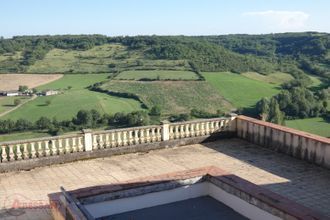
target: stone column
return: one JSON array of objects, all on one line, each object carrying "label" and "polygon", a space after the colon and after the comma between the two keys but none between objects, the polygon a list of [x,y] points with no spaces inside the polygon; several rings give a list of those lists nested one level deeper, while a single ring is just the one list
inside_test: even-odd
[{"label": "stone column", "polygon": [[236,132],[237,128],[237,119],[236,121],[237,114],[233,113],[230,113],[229,116],[230,116],[230,120],[229,131]]},{"label": "stone column", "polygon": [[162,141],[168,141],[169,139],[169,122],[167,121],[162,121]]},{"label": "stone column", "polygon": [[92,151],[93,147],[92,134],[92,130],[88,129],[83,129],[82,131],[84,135],[84,145],[85,151]]}]

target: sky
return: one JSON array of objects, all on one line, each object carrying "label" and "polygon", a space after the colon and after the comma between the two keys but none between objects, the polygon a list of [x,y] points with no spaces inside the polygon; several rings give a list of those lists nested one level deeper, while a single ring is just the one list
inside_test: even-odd
[{"label": "sky", "polygon": [[0,9],[0,36],[7,38],[20,35],[40,35],[71,34],[102,34],[110,36],[137,35],[202,35],[239,34],[254,34],[309,31],[330,32],[330,0],[325,0],[1,0]]}]

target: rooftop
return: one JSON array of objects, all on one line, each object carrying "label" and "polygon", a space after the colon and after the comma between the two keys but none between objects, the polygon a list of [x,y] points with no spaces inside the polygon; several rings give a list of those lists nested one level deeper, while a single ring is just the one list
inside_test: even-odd
[{"label": "rooftop", "polygon": [[[135,153],[89,160],[38,168],[28,171],[20,171],[0,174],[0,204],[4,204],[0,212],[0,219],[52,219],[48,205],[47,194],[59,191],[60,185],[69,190],[99,185],[114,184],[135,179],[208,166],[216,166],[269,190],[330,217],[330,189],[328,185],[330,181],[330,170],[286,155],[269,150],[238,138],[222,139],[212,142],[151,151],[147,153]],[[26,207],[22,212],[14,212],[9,209],[16,204]],[[42,208],[36,209],[37,205]]]}]

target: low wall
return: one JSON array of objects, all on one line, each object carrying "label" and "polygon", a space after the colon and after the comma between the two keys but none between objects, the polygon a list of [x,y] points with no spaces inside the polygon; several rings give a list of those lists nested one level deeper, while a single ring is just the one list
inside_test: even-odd
[{"label": "low wall", "polygon": [[83,133],[76,134],[34,139],[5,142],[0,142],[0,172],[6,172],[20,170],[28,170],[37,167],[68,162],[85,159],[90,159],[128,153],[142,152],[169,147],[173,147],[199,143],[218,139],[220,136],[224,137],[235,136],[234,128],[230,127],[230,122],[234,118],[215,118],[213,119],[207,119],[176,123],[164,123],[161,125],[156,125],[146,126],[100,131],[84,130]]},{"label": "low wall", "polygon": [[325,167],[330,169],[330,139],[282,126],[262,121],[252,118],[244,116],[236,116],[236,130],[237,136],[248,141],[273,150],[279,152]]}]

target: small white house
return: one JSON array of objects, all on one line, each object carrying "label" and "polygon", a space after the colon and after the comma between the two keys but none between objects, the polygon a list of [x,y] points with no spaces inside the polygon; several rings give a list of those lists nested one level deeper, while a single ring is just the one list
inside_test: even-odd
[{"label": "small white house", "polygon": [[1,90],[0,95],[5,96],[19,96],[20,95],[19,91],[14,90],[12,91],[2,91]]},{"label": "small white house", "polygon": [[42,93],[45,97],[46,96],[56,95],[60,92],[56,90],[45,90],[47,91],[43,91]]}]

